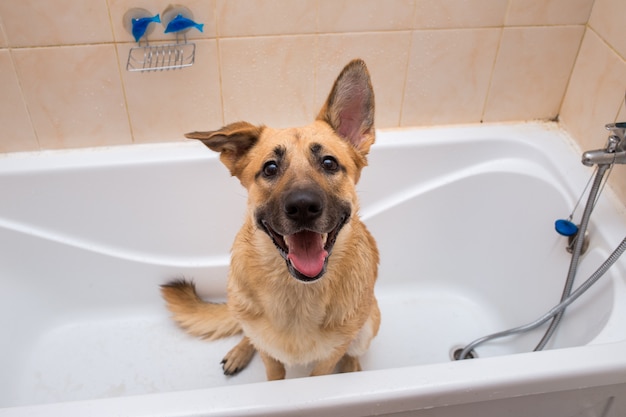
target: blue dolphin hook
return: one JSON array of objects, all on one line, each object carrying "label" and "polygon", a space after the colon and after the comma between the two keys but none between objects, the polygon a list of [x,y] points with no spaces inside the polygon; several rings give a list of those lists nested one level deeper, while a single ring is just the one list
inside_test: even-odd
[{"label": "blue dolphin hook", "polygon": [[175,17],[169,22],[165,30],[165,33],[170,33],[182,31],[191,28],[195,28],[201,32],[203,32],[203,28],[204,24],[195,22],[191,19],[187,18],[180,14]]},{"label": "blue dolphin hook", "polygon": [[151,23],[160,23],[161,20],[158,14],[152,17],[134,18],[133,17],[132,21],[132,35],[137,43],[145,34],[148,27]]}]

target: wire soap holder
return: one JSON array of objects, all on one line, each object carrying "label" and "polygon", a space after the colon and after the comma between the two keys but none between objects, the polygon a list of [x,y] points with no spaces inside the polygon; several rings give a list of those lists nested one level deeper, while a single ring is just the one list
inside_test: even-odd
[{"label": "wire soap holder", "polygon": [[[187,41],[186,31],[195,28],[202,32],[203,24],[194,22],[191,11],[183,6],[169,6],[163,13],[163,22],[157,13],[154,17],[148,10],[136,8],[128,10],[124,16],[124,25],[137,42],[137,46],[131,48],[129,52],[126,69],[133,72],[170,70],[188,67],[194,65],[196,48],[195,43]],[[175,43],[150,44],[146,37],[155,29],[153,23],[162,23],[165,27],[165,33],[176,33]]]},{"label": "wire soap holder", "polygon": [[183,68],[188,67],[193,65],[195,60],[195,43],[188,43],[184,34],[183,40],[179,42],[178,37],[175,43],[151,45],[146,42],[144,46],[139,45],[132,48],[129,52],[126,69],[129,71],[159,71]]}]

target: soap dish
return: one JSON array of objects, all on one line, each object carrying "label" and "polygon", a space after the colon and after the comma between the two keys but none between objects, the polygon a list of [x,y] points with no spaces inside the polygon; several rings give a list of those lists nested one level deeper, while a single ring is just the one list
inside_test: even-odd
[{"label": "soap dish", "polygon": [[183,39],[180,43],[178,40],[174,43],[137,46],[130,49],[126,69],[129,71],[159,71],[183,68],[194,65],[195,55],[195,43],[188,43],[184,35]]},{"label": "soap dish", "polygon": [[[193,28],[202,32],[204,24],[193,21],[193,14],[188,8],[178,5],[174,6],[170,5],[164,10],[162,20],[159,14],[154,15],[144,8],[133,8],[128,10],[123,17],[124,26],[138,44],[130,49],[126,67],[127,71],[161,71],[188,67],[194,65],[196,44],[187,41],[186,33]],[[154,30],[156,23],[161,23],[165,28],[165,33],[175,34],[175,42],[150,45],[146,37]]]}]

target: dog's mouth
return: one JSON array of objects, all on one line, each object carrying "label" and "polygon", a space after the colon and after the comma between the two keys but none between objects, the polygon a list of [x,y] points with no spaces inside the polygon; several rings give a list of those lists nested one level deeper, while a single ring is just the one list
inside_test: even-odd
[{"label": "dog's mouth", "polygon": [[302,230],[292,234],[282,235],[275,231],[265,219],[260,221],[265,231],[270,237],[281,255],[285,259],[289,271],[293,277],[301,281],[309,283],[317,280],[323,276],[326,271],[327,264],[339,232],[347,222],[349,215],[343,215],[336,226],[329,233],[319,233],[315,231],[307,230]]}]

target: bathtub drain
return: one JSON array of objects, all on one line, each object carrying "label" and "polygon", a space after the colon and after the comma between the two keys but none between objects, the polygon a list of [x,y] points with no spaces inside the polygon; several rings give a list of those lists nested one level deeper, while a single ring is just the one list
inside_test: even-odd
[{"label": "bathtub drain", "polygon": [[[460,356],[464,349],[464,347],[462,346],[456,346],[451,349],[450,354],[451,359],[457,361],[455,360],[460,360]],[[466,356],[464,359],[473,359],[478,358],[478,354],[472,349]]]}]

